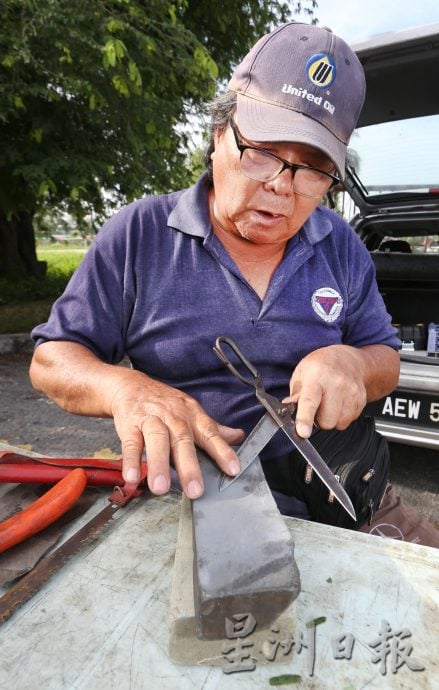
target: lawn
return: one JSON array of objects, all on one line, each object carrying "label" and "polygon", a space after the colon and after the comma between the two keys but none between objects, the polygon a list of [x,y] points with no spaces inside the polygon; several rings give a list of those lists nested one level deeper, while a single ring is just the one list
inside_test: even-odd
[{"label": "lawn", "polygon": [[13,333],[27,333],[36,325],[46,320],[49,314],[51,306],[55,300],[62,292],[72,274],[81,261],[87,249],[82,246],[74,247],[50,246],[45,245],[37,247],[37,258],[47,262],[47,274],[44,280],[27,277],[18,282],[0,278],[0,334]]}]

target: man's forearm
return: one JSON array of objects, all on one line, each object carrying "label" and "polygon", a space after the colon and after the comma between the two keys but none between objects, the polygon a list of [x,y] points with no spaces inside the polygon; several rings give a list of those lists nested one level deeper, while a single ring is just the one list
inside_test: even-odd
[{"label": "man's forearm", "polygon": [[66,341],[52,341],[41,344],[35,351],[30,368],[30,375],[33,386],[43,392],[65,410],[75,414],[102,417],[112,417],[111,402],[120,387],[124,385],[128,377],[144,377],[141,373],[119,366],[106,364],[100,360],[87,348],[77,343]]},{"label": "man's forearm", "polygon": [[367,401],[371,402],[379,399],[391,392],[397,386],[399,377],[400,365],[399,354],[391,347],[384,345],[371,345],[358,349],[358,352],[364,360],[365,368],[365,373],[364,377],[367,394]]}]

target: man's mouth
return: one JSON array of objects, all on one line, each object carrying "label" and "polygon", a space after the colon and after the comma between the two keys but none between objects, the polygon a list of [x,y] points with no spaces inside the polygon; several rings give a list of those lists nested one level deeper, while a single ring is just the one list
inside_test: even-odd
[{"label": "man's mouth", "polygon": [[265,215],[269,217],[280,217],[281,215],[282,214],[278,214],[268,211],[262,210],[258,210],[258,213]]},{"label": "man's mouth", "polygon": [[254,212],[257,216],[263,220],[272,221],[274,221],[273,222],[282,220],[285,218],[284,214],[277,213],[263,209],[255,209]]}]

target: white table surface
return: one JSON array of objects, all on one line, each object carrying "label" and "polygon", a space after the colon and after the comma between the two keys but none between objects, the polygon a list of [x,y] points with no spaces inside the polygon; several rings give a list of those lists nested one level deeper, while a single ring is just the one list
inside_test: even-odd
[{"label": "white table surface", "polygon": [[[296,558],[301,575],[302,591],[296,602],[296,628],[306,645],[309,620],[325,618],[316,628],[313,676],[309,676],[310,652],[304,647],[299,655],[292,650],[288,663],[257,665],[255,671],[225,674],[222,667],[176,665],[169,658],[169,602],[181,498],[174,494],[162,498],[142,497],[116,513],[116,519],[100,537],[60,570],[37,594],[0,627],[0,690],[7,690],[157,690],[240,690],[270,687],[269,678],[285,674],[301,676],[300,683],[286,687],[344,690],[403,688],[410,690],[436,690],[439,686],[439,551],[431,548],[398,542],[292,519],[287,520],[296,544]],[[389,654],[385,657],[384,676],[379,663],[372,663],[374,652],[370,645],[379,635],[383,620],[389,624]],[[351,659],[335,659],[332,646],[343,633],[354,641]],[[106,505],[106,498],[102,495],[85,518]],[[410,669],[415,662],[424,668],[423,672]],[[391,670],[392,661],[401,664],[396,673]],[[413,650],[409,656],[403,656],[410,646]]]}]

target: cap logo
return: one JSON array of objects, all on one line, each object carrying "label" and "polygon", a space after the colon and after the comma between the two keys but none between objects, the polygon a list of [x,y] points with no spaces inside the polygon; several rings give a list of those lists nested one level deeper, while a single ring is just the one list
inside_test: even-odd
[{"label": "cap logo", "polygon": [[306,64],[306,70],[309,80],[316,86],[322,88],[328,88],[334,81],[336,74],[336,67],[333,58],[326,54],[318,54],[311,57]]}]

